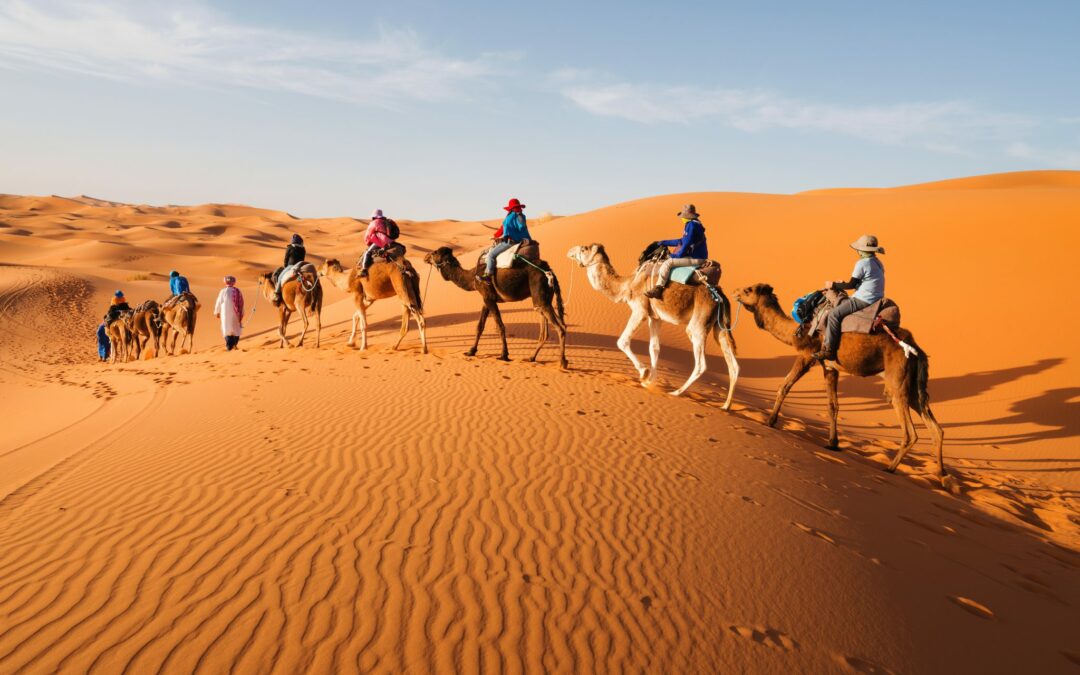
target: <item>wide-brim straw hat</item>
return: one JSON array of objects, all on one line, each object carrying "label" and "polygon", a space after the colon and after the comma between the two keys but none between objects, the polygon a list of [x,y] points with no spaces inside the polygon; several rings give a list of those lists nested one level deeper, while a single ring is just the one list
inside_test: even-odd
[{"label": "wide-brim straw hat", "polygon": [[677,215],[678,217],[687,219],[694,220],[701,216],[696,212],[696,207],[692,204],[687,204],[682,207],[682,209]]},{"label": "wide-brim straw hat", "polygon": [[884,247],[879,246],[877,237],[874,235],[866,234],[861,236],[854,242],[850,244],[851,248],[863,252],[877,253],[884,254],[885,250]]}]

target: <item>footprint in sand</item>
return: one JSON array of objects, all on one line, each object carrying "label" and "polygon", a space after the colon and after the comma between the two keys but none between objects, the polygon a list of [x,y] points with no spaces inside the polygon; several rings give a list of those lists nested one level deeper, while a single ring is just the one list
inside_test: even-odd
[{"label": "footprint in sand", "polygon": [[894,671],[862,658],[848,655],[836,655],[836,660],[846,672],[860,673],[872,675],[880,674],[885,675],[892,675]]},{"label": "footprint in sand", "polygon": [[974,600],[961,596],[948,596],[949,600],[963,609],[968,612],[983,619],[994,620],[994,614],[990,609]]},{"label": "footprint in sand", "polygon": [[836,541],[827,534],[817,529],[799,522],[792,521],[792,524],[804,532],[811,535],[819,538],[831,544],[835,545]]},{"label": "footprint in sand", "polygon": [[789,636],[774,628],[764,627],[759,628],[733,625],[728,628],[735,635],[769,647],[776,648],[786,651],[791,651],[798,648],[799,644]]}]

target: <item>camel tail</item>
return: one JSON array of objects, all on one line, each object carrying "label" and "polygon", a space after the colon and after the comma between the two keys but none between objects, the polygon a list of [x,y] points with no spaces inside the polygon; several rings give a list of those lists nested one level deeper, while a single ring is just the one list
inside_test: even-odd
[{"label": "camel tail", "polygon": [[[909,406],[920,414],[926,414],[929,409],[929,399],[928,390],[929,368],[928,356],[922,348],[916,346],[919,352],[917,356],[908,359],[908,394]],[[913,344],[913,340],[909,338],[907,341]]]},{"label": "camel tail", "polygon": [[187,330],[189,334],[193,335],[195,331],[196,319],[197,311],[199,306],[196,302],[196,306],[194,311],[189,311],[187,318]]},{"label": "camel tail", "polygon": [[551,276],[552,280],[553,290],[556,303],[556,310],[559,320],[565,324],[565,310],[563,298],[561,292],[561,287],[557,278],[552,272]]},{"label": "camel tail", "polygon": [[410,266],[410,274],[406,275],[406,287],[410,298],[410,302],[421,312],[423,312],[423,302],[420,284],[420,275]]},{"label": "camel tail", "polygon": [[717,285],[716,290],[722,300],[717,305],[717,317],[713,322],[711,329],[714,338],[719,345],[721,332],[725,332],[729,341],[730,341],[733,353],[737,351],[735,338],[732,329],[732,324],[731,305],[728,298],[721,288]]}]

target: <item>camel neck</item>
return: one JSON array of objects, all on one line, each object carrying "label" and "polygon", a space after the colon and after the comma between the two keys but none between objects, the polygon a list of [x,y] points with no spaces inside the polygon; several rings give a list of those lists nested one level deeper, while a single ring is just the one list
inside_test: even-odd
[{"label": "camel neck", "polygon": [[625,302],[627,298],[627,292],[628,280],[620,276],[608,260],[601,260],[587,268],[587,274],[591,284],[595,289],[615,302]]},{"label": "camel neck", "polygon": [[445,266],[442,271],[444,278],[450,281],[463,290],[470,291],[476,290],[476,281],[474,275],[463,268],[458,264],[451,264]]},{"label": "camel neck", "polygon": [[769,302],[759,303],[755,316],[757,325],[768,332],[783,343],[790,345],[794,345],[794,333],[796,326],[796,322],[781,311],[776,300]]}]

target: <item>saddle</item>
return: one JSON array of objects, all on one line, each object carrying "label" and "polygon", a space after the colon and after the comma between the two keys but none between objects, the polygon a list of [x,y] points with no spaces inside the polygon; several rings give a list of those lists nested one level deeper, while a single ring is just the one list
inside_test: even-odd
[{"label": "saddle", "polygon": [[[178,303],[182,299],[190,297],[196,304],[198,307],[198,302],[196,297],[191,292],[186,291],[182,293],[171,297],[164,302],[160,307],[160,309],[167,309],[172,307]],[[154,302],[152,301],[143,302],[136,310],[147,309],[143,306],[150,302]]]},{"label": "saddle", "polygon": [[[527,261],[534,264],[541,262],[539,242],[530,239],[527,243],[520,243],[510,247],[496,258],[496,269],[507,269],[525,267]],[[479,267],[484,265],[491,247],[481,251],[478,263]]]},{"label": "saddle", "polygon": [[[674,268],[670,276],[670,281],[681,284],[690,286],[705,285],[711,287],[717,287],[723,269],[717,261],[708,260],[703,264],[698,266]],[[641,264],[638,269],[638,274],[645,274],[652,278],[659,274],[659,269],[663,259],[658,260],[649,260]]]},{"label": "saddle", "polygon": [[[900,326],[900,310],[898,305],[889,298],[883,298],[864,308],[845,317],[841,323],[841,333],[858,333],[869,334],[875,332],[880,324],[884,324],[893,330]],[[811,321],[808,335],[813,335],[817,332],[823,330],[830,310],[836,306],[839,302],[849,296],[841,291],[826,290],[824,294],[825,298],[818,306]]]},{"label": "saddle", "polygon": [[387,247],[375,250],[372,254],[372,263],[383,262],[396,262],[405,258],[406,248],[403,244],[394,241]]}]

